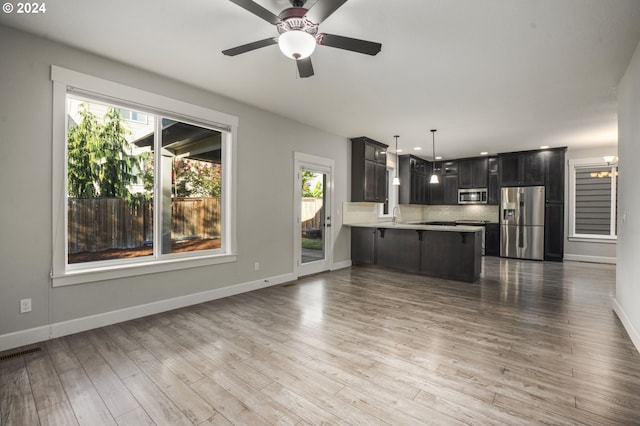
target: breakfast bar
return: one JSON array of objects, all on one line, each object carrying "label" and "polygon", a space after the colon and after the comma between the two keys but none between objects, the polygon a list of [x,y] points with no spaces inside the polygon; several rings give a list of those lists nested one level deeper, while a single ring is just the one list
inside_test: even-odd
[{"label": "breakfast bar", "polygon": [[415,274],[467,282],[474,282],[479,278],[481,271],[481,249],[483,228],[475,226],[451,226],[385,222],[351,224],[351,256],[353,265],[373,265]]}]

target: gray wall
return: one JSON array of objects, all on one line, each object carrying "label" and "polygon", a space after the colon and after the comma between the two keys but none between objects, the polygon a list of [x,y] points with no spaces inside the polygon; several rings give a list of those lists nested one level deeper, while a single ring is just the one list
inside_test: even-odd
[{"label": "gray wall", "polygon": [[618,222],[619,229],[616,276],[616,292],[614,307],[638,349],[640,349],[640,205],[640,192],[637,187],[640,182],[640,168],[637,163],[640,159],[640,42],[618,87],[619,115],[619,142],[618,147],[620,176]]},{"label": "gray wall", "polygon": [[[294,151],[302,152],[335,160],[334,217],[348,194],[350,147],[348,138],[333,135],[209,92],[138,69],[5,27],[0,25],[0,147],[0,198],[1,202],[0,219],[0,338],[10,333],[223,287],[293,273],[293,207]],[[52,203],[51,192],[52,160],[52,87],[49,68],[53,64],[239,117],[237,161],[238,165],[236,188],[238,197],[237,218],[239,262],[94,283],[51,288]],[[334,262],[348,262],[350,258],[348,230],[334,220]],[[19,315],[19,300],[23,298],[33,298],[33,312]],[[254,271],[254,262],[260,262],[260,271]]]},{"label": "gray wall", "polygon": [[[616,258],[616,242],[599,242],[569,241],[567,237],[569,233],[569,176],[570,170],[567,163],[565,178],[565,241],[564,248],[566,260],[588,261],[614,263]],[[577,159],[602,158],[606,155],[618,156],[618,149],[616,145],[611,145],[584,149],[568,149],[565,157],[567,161]]]}]

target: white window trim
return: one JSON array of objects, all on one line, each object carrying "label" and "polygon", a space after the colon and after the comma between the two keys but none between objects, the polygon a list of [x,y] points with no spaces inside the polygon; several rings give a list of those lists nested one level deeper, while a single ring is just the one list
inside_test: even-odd
[{"label": "white window trim", "polygon": [[[92,282],[225,263],[238,261],[235,217],[237,200],[233,186],[236,181],[236,162],[238,118],[206,108],[63,68],[52,64],[51,71],[51,79],[53,83],[52,168],[52,212],[52,256],[51,275],[53,287]],[[70,89],[105,99],[109,99],[129,105],[136,105],[156,111],[179,116],[225,129],[226,136],[223,163],[231,165],[223,178],[222,225],[224,240],[223,254],[184,256],[177,256],[164,259],[147,259],[136,262],[125,262],[114,265],[107,263],[81,270],[67,267],[66,222],[67,218],[66,173],[66,95]]]},{"label": "white window trim", "polygon": [[[592,234],[576,234],[575,229],[575,225],[576,199],[575,195],[576,173],[576,168],[595,167],[617,167],[617,162],[608,164],[601,158],[588,158],[584,159],[572,159],[568,161],[569,165],[569,231],[568,240],[573,241],[600,243],[616,243],[617,239],[617,235],[613,234],[606,235]],[[616,196],[617,178],[612,180],[611,203],[611,224],[615,223],[616,217]]]}]

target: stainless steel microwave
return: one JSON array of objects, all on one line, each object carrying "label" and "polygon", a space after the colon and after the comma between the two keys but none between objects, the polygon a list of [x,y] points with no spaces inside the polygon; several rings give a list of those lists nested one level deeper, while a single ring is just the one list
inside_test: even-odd
[{"label": "stainless steel microwave", "polygon": [[458,204],[487,204],[487,188],[475,188],[473,189],[458,189]]}]

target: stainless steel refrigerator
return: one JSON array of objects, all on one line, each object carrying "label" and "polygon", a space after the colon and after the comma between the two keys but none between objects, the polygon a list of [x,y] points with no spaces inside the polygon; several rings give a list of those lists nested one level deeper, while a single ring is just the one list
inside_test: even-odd
[{"label": "stainless steel refrigerator", "polygon": [[504,187],[501,191],[500,219],[501,225],[501,245],[500,254],[504,257],[543,260],[544,256],[545,186],[533,186],[531,187]]}]

